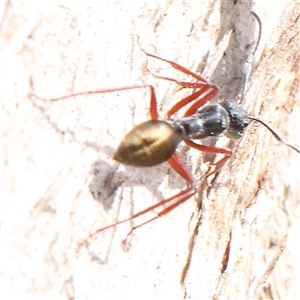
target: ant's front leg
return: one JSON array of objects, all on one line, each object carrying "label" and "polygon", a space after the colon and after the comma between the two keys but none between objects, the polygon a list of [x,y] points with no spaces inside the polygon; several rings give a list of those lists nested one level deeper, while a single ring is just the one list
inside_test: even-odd
[{"label": "ant's front leg", "polygon": [[165,62],[171,64],[172,67],[181,72],[192,77],[198,81],[194,82],[189,82],[179,81],[175,79],[167,77],[160,76],[158,75],[154,75],[155,77],[173,82],[177,84],[181,89],[192,88],[197,90],[174,105],[167,113],[167,117],[169,118],[175,113],[182,108],[193,101],[201,97],[197,102],[192,105],[185,115],[186,116],[193,114],[198,108],[202,106],[207,102],[211,100],[218,92],[218,88],[215,86],[208,83],[204,78],[182,66],[174,62],[160,57],[149,53],[143,50],[146,55]]}]

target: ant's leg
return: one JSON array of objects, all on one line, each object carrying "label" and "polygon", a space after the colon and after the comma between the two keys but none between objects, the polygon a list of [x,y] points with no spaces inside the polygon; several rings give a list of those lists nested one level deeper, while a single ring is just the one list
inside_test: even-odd
[{"label": "ant's leg", "polygon": [[160,212],[155,217],[140,224],[134,227],[128,234],[125,241],[131,233],[137,228],[142,226],[168,213],[178,206],[183,203],[190,198],[195,194],[195,188],[194,190],[195,181],[193,177],[189,171],[180,159],[176,152],[168,161],[172,168],[184,178],[189,184],[188,188],[171,197],[167,199],[162,200],[155,204],[139,212],[128,218],[97,230],[88,236],[87,240],[91,238],[95,235],[105,230],[134,219],[151,211],[156,208],[168,203],[175,201],[175,202],[164,209]]},{"label": "ant's leg", "polygon": [[209,146],[199,144],[195,143],[194,142],[189,140],[185,140],[184,142],[189,146],[200,151],[219,154],[224,154],[225,156],[217,162],[213,164],[210,165],[215,167],[213,171],[210,171],[204,176],[207,177],[219,171],[230,157],[231,157],[232,153],[232,151],[220,148]]},{"label": "ant's leg", "polygon": [[158,119],[157,103],[155,91],[154,87],[151,85],[136,85],[138,86],[125,87],[113,88],[109,89],[97,90],[82,92],[80,92],[64,96],[61,97],[48,99],[42,98],[38,96],[33,93],[30,95],[32,96],[39,100],[48,101],[57,101],[66,99],[72,97],[80,96],[84,95],[99,94],[114,92],[128,90],[145,88],[149,88],[150,90],[150,111],[151,119]]},{"label": "ant's leg", "polygon": [[173,67],[178,70],[186,74],[191,76],[201,82],[204,83],[208,84],[206,80],[204,78],[197,74],[178,64],[172,61],[165,59],[162,58],[158,56],[148,53],[147,52],[143,50],[146,55],[157,59],[168,63],[172,65],[172,67]]},{"label": "ant's leg", "polygon": [[186,105],[200,97],[201,95],[206,93],[210,88],[211,90],[206,96],[201,99],[198,104],[194,104],[188,111],[185,115],[190,115],[194,113],[197,109],[213,98],[218,92],[218,88],[216,86],[204,83],[194,82],[188,82],[176,81],[178,80],[172,78],[155,75],[153,73],[153,77],[154,76],[161,79],[170,81],[174,82],[180,86],[178,90],[189,88],[198,89],[200,89],[194,92],[190,95],[184,98],[178,102],[167,112],[167,116],[168,118],[178,111],[180,109]]},{"label": "ant's leg", "polygon": [[150,70],[149,72],[156,78],[161,79],[174,82],[175,83],[181,86],[181,88],[200,88],[205,86],[209,86],[211,85],[206,82],[192,82],[180,81],[173,78],[162,76],[155,74],[153,74]]},{"label": "ant's leg", "polygon": [[[173,169],[183,178],[190,184],[190,186],[176,195],[171,198],[170,197],[168,202],[171,200],[178,199],[178,200],[161,211],[154,217],[144,222],[143,223],[133,227],[129,233],[127,235],[123,242],[125,242],[129,236],[133,233],[133,231],[140,227],[157,219],[167,214],[180,205],[192,197],[196,193],[194,188],[195,184],[195,182],[194,178],[185,165],[181,160],[179,156],[175,153],[168,161],[168,162]],[[162,201],[157,204],[159,204],[164,201],[164,204],[166,200],[162,200]],[[149,209],[146,210],[149,211]]]},{"label": "ant's leg", "polygon": [[207,91],[207,90],[212,89],[212,90],[207,93],[204,97],[196,101],[187,111],[184,116],[188,116],[194,114],[198,108],[202,106],[207,102],[211,100],[218,92],[219,91],[217,87],[211,85],[211,86],[204,87],[204,88],[198,91],[197,91],[183,99],[177,103],[168,111],[167,116],[169,117],[175,113],[180,109],[192,101],[195,100]]},{"label": "ant's leg", "polygon": [[186,115],[193,114],[196,110],[214,97],[218,92],[218,88],[210,84],[204,79],[200,76],[193,72],[174,62],[164,59],[152,54],[147,53],[143,50],[145,54],[151,57],[161,60],[170,64],[176,69],[184,73],[193,77],[199,81],[197,82],[183,82],[172,78],[155,75],[154,76],[158,78],[174,82],[179,85],[181,89],[186,88],[194,88],[199,90],[186,97],[177,103],[168,111],[167,116],[168,118],[178,111],[180,109],[189,103],[195,100],[210,89],[212,89],[206,96],[201,99],[190,108],[186,113]]},{"label": "ant's leg", "polygon": [[[169,213],[178,206],[186,201],[192,197],[196,193],[194,189],[194,183],[195,185],[194,179],[186,167],[181,161],[179,156],[175,153],[168,162],[174,170],[178,173],[188,182],[193,185],[184,190],[180,192],[180,193],[173,197],[173,199],[178,197],[178,200],[161,211],[154,217],[138,225],[133,227],[126,237],[123,242],[126,242],[127,238],[133,233],[133,231],[142,226]],[[206,151],[216,153],[220,153],[225,154],[225,157],[213,165],[215,166],[214,170],[208,172],[205,176],[205,178],[219,171],[230,157],[232,153],[231,151],[220,148],[206,146],[197,144],[190,141],[185,141],[188,145],[192,147],[202,151]]]},{"label": "ant's leg", "polygon": [[[192,190],[193,188],[191,187],[181,192],[174,197],[179,198],[176,202],[167,207],[158,213],[157,214],[156,216],[147,221],[143,222],[143,223],[133,227],[126,237],[123,241],[123,243],[125,243],[127,239],[133,232],[135,230],[140,227],[157,219],[167,214],[177,207],[181,204],[185,202],[193,196],[196,192]],[[184,194],[188,193],[187,194],[187,195]]]},{"label": "ant's leg", "polygon": [[212,175],[213,174],[217,173],[224,165],[230,157],[231,156],[226,156],[224,157],[217,162],[212,164],[210,164],[210,167],[214,166],[214,169],[210,171],[209,171],[205,174],[204,178],[206,178]]},{"label": "ant's leg", "polygon": [[[188,184],[189,182],[189,187],[184,190],[180,192],[176,195],[166,200],[163,200],[154,206],[157,207],[172,200],[177,199],[174,203],[170,205],[161,211],[154,217],[138,225],[133,227],[124,240],[125,242],[129,236],[133,233],[133,231],[142,226],[169,213],[178,206],[186,201],[192,197],[196,193],[194,188],[195,184],[195,180],[191,173],[185,165],[181,160],[178,154],[174,153],[172,157],[167,161],[170,165]],[[147,212],[153,209],[153,207],[151,207],[142,212],[143,213]]]},{"label": "ant's leg", "polygon": [[172,157],[168,160],[168,162],[173,169],[188,183],[193,186],[195,185],[195,180],[193,176],[190,172],[188,168],[186,166],[181,160],[177,153],[174,153]]},{"label": "ant's leg", "polygon": [[197,109],[213,98],[218,92],[218,88],[212,85],[197,83],[185,82],[180,82],[170,78],[162,77],[158,77],[167,80],[173,81],[180,85],[180,89],[187,88],[194,88],[199,89],[188,96],[184,98],[178,102],[169,110],[168,109],[167,116],[168,118],[174,114],[183,107],[193,101],[200,97],[201,95],[206,93],[210,88],[212,90],[204,96],[204,97],[200,99],[193,105],[191,107],[187,112],[186,115],[190,115],[194,113]]},{"label": "ant's leg", "polygon": [[[87,240],[91,238],[100,232],[104,231],[105,230],[134,219],[154,209],[172,201],[173,200],[179,199],[175,203],[180,202],[180,203],[178,205],[184,202],[185,201],[179,202],[183,199],[187,199],[186,200],[193,196],[195,193],[195,191],[193,191],[193,187],[190,187],[183,191],[182,191],[176,195],[171,197],[167,199],[162,200],[155,204],[135,214],[128,218],[105,227],[101,228],[90,234],[87,238]],[[154,218],[149,220],[144,223],[137,226],[138,227],[150,222],[154,219],[159,218],[157,217]],[[131,231],[131,232],[135,229],[132,229]]]},{"label": "ant's leg", "polygon": [[[133,227],[124,240],[124,243],[129,236],[133,233],[133,231],[142,226],[169,213],[178,206],[186,201],[192,197],[196,193],[194,189],[195,180],[184,164],[181,161],[178,155],[175,153],[168,161],[172,168],[184,178],[191,186],[172,197],[168,199],[160,201],[160,202],[135,215],[128,219],[117,223],[116,225],[141,215],[155,208],[173,200],[177,198],[178,200],[161,211],[154,217],[138,225]],[[225,163],[230,157],[232,153],[230,150],[226,150],[221,148],[211,147],[194,143],[190,141],[185,141],[188,145],[192,147],[202,151],[206,151],[214,153],[220,153],[225,154],[225,157],[223,158],[215,164],[215,169],[204,176],[207,177],[217,172]],[[115,226],[112,225],[108,227]],[[100,231],[105,229],[105,228]]]},{"label": "ant's leg", "polygon": [[230,156],[232,155],[232,151],[224,149],[211,146],[203,145],[202,144],[198,144],[190,140],[184,140],[185,143],[189,146],[200,151],[212,153],[221,154],[225,154],[226,156]]}]

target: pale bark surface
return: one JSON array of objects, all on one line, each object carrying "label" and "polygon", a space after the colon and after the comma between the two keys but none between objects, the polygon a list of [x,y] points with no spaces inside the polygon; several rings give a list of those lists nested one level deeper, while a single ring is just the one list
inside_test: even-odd
[{"label": "pale bark surface", "polygon": [[[298,216],[300,159],[298,154],[278,143],[265,128],[256,124],[250,126],[244,138],[233,145],[234,154],[209,187],[200,185],[199,194],[203,207],[202,214],[198,212],[193,198],[166,216],[137,230],[132,237],[130,248],[122,249],[121,240],[138,220],[101,233],[86,247],[77,246],[93,231],[140,210],[164,198],[172,196],[185,187],[183,180],[165,164],[151,169],[137,169],[116,165],[111,157],[123,136],[134,126],[148,119],[149,93],[145,90],[79,97],[51,103],[35,100],[28,95],[33,92],[42,97],[53,98],[75,92],[140,84],[153,84],[156,89],[159,109],[162,117],[170,105],[182,98],[182,92],[174,92],[175,85],[153,77],[148,68],[155,74],[184,79],[185,75],[175,71],[170,67],[145,56],[139,45],[146,51],[177,62],[192,70],[200,72],[210,82],[220,87],[220,97],[235,98],[240,91],[242,62],[248,48],[255,44],[256,24],[249,12],[250,3],[191,1],[133,1],[62,4],[55,2],[30,1],[25,3],[3,4],[2,96],[3,100],[3,209],[2,258],[4,299],[183,299],[184,295],[189,299],[299,299],[297,263],[299,228]],[[295,1],[263,1],[260,5],[254,4],[253,9],[262,19],[263,33],[256,59],[257,63],[250,82],[245,106],[250,115],[258,116],[299,149],[299,4]],[[204,154],[183,146],[178,150],[199,181],[205,169]],[[179,283],[184,267],[188,266],[184,279],[185,291]],[[226,138],[220,138],[216,145],[230,147]],[[187,264],[189,244],[193,245],[192,254]],[[192,239],[196,225],[199,232]]]}]

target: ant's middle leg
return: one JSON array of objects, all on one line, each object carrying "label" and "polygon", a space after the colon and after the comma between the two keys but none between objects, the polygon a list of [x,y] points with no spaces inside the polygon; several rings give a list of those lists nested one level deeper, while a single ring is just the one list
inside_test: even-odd
[{"label": "ant's middle leg", "polygon": [[156,95],[154,87],[151,85],[137,85],[135,86],[120,87],[118,88],[104,89],[88,91],[71,94],[60,97],[54,98],[50,98],[48,99],[40,97],[33,93],[30,95],[39,100],[46,101],[57,101],[64,100],[68,98],[85,95],[97,94],[101,94],[114,92],[128,90],[145,88],[149,88],[150,90],[150,111],[151,119],[158,119],[157,102]]}]

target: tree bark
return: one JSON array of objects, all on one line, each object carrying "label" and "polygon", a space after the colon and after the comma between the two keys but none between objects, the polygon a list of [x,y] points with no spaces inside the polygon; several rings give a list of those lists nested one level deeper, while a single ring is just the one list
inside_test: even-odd
[{"label": "tree bark", "polygon": [[[218,139],[217,146],[232,147],[234,153],[219,173],[206,184],[202,177],[211,157],[181,145],[178,150],[200,184],[196,199],[202,208],[192,198],[167,215],[136,230],[125,247],[121,243],[131,227],[154,216],[149,215],[98,234],[85,245],[80,245],[90,233],[141,210],[184,189],[186,183],[165,163],[155,168],[137,169],[117,165],[111,157],[122,138],[133,126],[149,119],[149,93],[147,89],[83,96],[54,102],[36,100],[31,94],[50,99],[78,92],[149,83],[155,87],[161,119],[172,105],[190,91],[176,91],[176,84],[156,78],[153,74],[186,80],[186,76],[166,65],[144,55],[143,50],[176,62],[203,75],[207,80],[220,88],[219,98],[237,99],[241,90],[243,61],[254,46],[257,36],[257,24],[250,13],[251,2],[161,1],[102,2],[63,4],[31,2],[3,4],[3,198],[3,265],[6,300],[12,297],[54,299],[184,299],[299,299],[296,263],[299,190],[300,155],[277,142],[263,126],[253,123],[240,141],[232,143],[225,137]],[[296,1],[286,1],[282,4],[264,1],[251,7],[262,20],[262,36],[256,56],[256,65],[250,80],[244,107],[249,113],[265,121],[287,141],[299,148],[299,43],[299,9]]]}]

